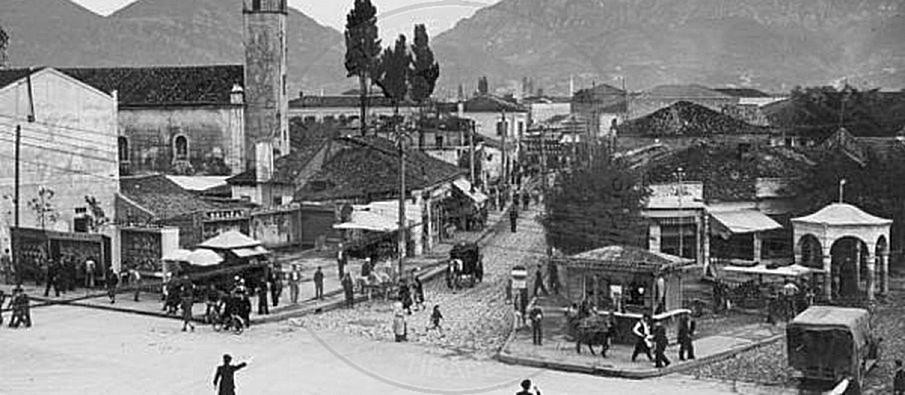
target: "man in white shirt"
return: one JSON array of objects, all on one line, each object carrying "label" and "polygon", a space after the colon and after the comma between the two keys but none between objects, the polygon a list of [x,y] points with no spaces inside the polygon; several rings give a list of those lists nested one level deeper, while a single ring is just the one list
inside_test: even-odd
[{"label": "man in white shirt", "polygon": [[651,354],[649,343],[651,340],[651,316],[648,314],[644,314],[642,318],[635,325],[633,329],[633,334],[637,337],[631,360],[635,362],[637,355],[644,353],[650,361],[653,362],[653,358]]}]

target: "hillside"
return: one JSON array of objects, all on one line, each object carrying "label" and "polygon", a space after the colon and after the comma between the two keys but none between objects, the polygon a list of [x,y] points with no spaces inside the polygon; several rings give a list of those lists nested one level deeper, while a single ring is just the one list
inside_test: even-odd
[{"label": "hillside", "polygon": [[478,75],[487,74],[493,87],[516,87],[522,76],[534,76],[536,85],[556,94],[567,93],[569,74],[574,74],[579,87],[591,85],[593,81],[612,83],[625,74],[629,89],[637,90],[668,83],[698,83],[710,86],[748,86],[770,91],[787,91],[795,85],[826,84],[845,76],[856,76],[857,82],[894,88],[905,87],[905,43],[902,38],[905,0],[791,0],[779,1],[745,0],[506,0],[481,10],[435,40],[444,71],[441,85],[453,92],[460,82],[472,89]]},{"label": "hillside", "polygon": [[[107,17],[97,15],[66,0],[2,0],[3,13],[0,21],[11,36],[9,59],[12,66],[46,65],[62,67],[97,67],[163,65],[243,64],[241,0],[140,0]],[[344,46],[341,34],[314,21],[297,10],[291,9],[288,24],[290,91],[294,97],[299,90],[340,89],[348,85],[342,65]]]}]

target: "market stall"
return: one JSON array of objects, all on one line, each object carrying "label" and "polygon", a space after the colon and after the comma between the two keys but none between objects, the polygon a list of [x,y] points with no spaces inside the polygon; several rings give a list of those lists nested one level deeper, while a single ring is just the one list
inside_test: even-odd
[{"label": "market stall", "polygon": [[236,231],[228,231],[199,244],[197,249],[188,256],[188,260],[195,271],[195,275],[211,279],[206,281],[225,287],[232,283],[232,276],[238,276],[244,278],[247,286],[252,288],[261,285],[270,275],[272,270],[279,271],[279,267],[272,262],[272,252],[262,247],[261,242]]}]

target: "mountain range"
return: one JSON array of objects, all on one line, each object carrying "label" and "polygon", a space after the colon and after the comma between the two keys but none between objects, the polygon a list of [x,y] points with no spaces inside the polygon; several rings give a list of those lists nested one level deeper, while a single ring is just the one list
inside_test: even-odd
[{"label": "mountain range", "polygon": [[[574,75],[577,87],[586,87],[595,82],[620,85],[623,77],[629,89],[638,90],[666,83],[695,83],[710,86],[751,87],[769,91],[787,91],[797,85],[826,85],[847,78],[852,85],[902,89],[905,83],[905,0],[503,0],[476,13],[431,40],[442,68],[437,96],[454,96],[459,83],[472,92],[479,76],[486,75],[495,90],[517,91],[523,77],[529,77],[547,93],[564,94],[569,91],[569,76]],[[104,18],[66,0],[0,0],[0,23],[11,35],[9,57],[11,65],[92,66],[129,66],[239,63],[243,62],[241,1],[235,0],[140,0]],[[355,85],[355,81],[345,78],[343,34],[321,24],[293,9],[289,16],[290,86],[292,90],[339,92]]]}]

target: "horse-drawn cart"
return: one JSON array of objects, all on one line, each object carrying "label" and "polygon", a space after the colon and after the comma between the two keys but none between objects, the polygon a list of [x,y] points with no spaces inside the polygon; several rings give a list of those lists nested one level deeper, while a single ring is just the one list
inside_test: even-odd
[{"label": "horse-drawn cart", "polygon": [[477,282],[481,282],[483,278],[483,256],[480,252],[477,243],[462,242],[455,245],[450,252],[450,257],[446,274],[446,280],[447,284],[450,289],[456,289],[464,287],[473,287]]}]

